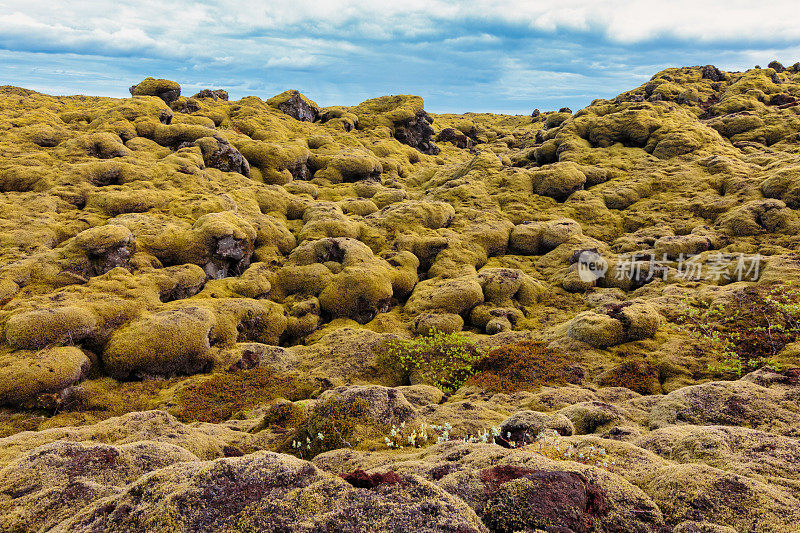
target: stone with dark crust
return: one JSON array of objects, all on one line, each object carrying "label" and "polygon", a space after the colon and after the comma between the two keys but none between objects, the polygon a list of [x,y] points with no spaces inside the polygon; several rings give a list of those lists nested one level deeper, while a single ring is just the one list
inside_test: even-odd
[{"label": "stone with dark crust", "polygon": [[430,155],[435,155],[439,153],[439,148],[429,140],[435,131],[431,126],[433,118],[424,111],[418,111],[413,117],[395,125],[395,130],[394,137],[399,141],[415,148],[421,152]]},{"label": "stone with dark crust", "polygon": [[296,90],[288,90],[267,100],[267,104],[300,121],[315,122],[320,114],[319,108],[316,103],[307,98]]}]

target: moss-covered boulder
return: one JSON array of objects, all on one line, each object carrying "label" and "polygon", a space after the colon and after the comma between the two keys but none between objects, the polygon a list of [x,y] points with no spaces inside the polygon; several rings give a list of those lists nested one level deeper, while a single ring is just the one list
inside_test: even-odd
[{"label": "moss-covered boulder", "polygon": [[155,96],[161,98],[168,105],[177,100],[180,96],[181,89],[179,84],[170,80],[148,77],[137,84],[130,87],[129,90],[132,96]]},{"label": "moss-covered boulder", "polygon": [[350,109],[358,118],[358,129],[386,128],[390,135],[402,143],[417,149],[422,153],[434,155],[439,153],[439,149],[430,139],[434,132],[431,126],[433,119],[423,108],[423,101],[421,97],[408,95],[397,95],[376,98],[365,101]]},{"label": "moss-covered boulder", "polygon": [[474,306],[483,301],[483,290],[476,276],[467,276],[451,279],[432,279],[419,282],[406,303],[404,311],[412,315],[417,315],[426,311],[440,311],[455,314],[459,314],[471,310]]},{"label": "moss-covered boulder", "polygon": [[583,189],[586,182],[586,177],[576,164],[569,162],[556,163],[533,172],[531,176],[533,191],[536,194],[553,198],[557,201],[564,201],[573,193]]},{"label": "moss-covered boulder", "polygon": [[149,441],[123,444],[118,446],[109,444],[73,442],[59,440],[33,449],[25,453],[0,471],[0,494],[11,497],[3,500],[0,504],[1,515],[0,526],[9,531],[22,530],[52,529],[98,499],[119,494],[126,485],[133,482],[146,473],[180,462],[197,461],[197,457],[187,450],[176,445]]},{"label": "moss-covered boulder", "polygon": [[267,104],[300,121],[314,122],[317,118],[320,112],[319,106],[314,102],[296,90],[288,90],[267,100]]},{"label": "moss-covered boulder", "polygon": [[[3,375],[0,379],[0,404],[33,407],[44,407],[49,408],[60,404],[59,396],[68,394],[70,387],[85,377],[92,366],[92,359],[82,350],[73,346],[64,346],[34,351],[22,350],[0,353],[0,366],[3,370]],[[39,395],[53,395],[54,402],[49,401],[37,402]]]},{"label": "moss-covered boulder", "polygon": [[615,304],[599,307],[592,311],[581,313],[569,323],[567,335],[572,338],[586,343],[597,348],[604,348],[627,342],[653,337],[661,324],[663,320],[661,316],[655,308],[649,304],[640,302],[625,302],[621,304]]},{"label": "moss-covered boulder", "polygon": [[63,306],[53,308],[37,309],[13,315],[9,318],[5,328],[6,341],[9,346],[15,349],[24,349],[35,350],[44,348],[51,345],[68,342],[77,343],[91,335],[98,324],[98,317],[88,308],[76,306]]},{"label": "moss-covered boulder", "polygon": [[[247,530],[275,531],[290,529],[301,533],[334,527],[343,532],[356,532],[366,527],[387,533],[415,528],[456,528],[463,532],[480,533],[487,531],[476,515],[466,504],[432,484],[417,477],[393,474],[372,477],[360,475],[339,477],[323,472],[309,463],[289,456],[267,452],[260,452],[243,457],[223,459],[208,463],[190,462],[169,466],[141,479],[102,505],[94,504],[59,525],[55,530],[72,531],[89,531],[98,525],[113,523],[114,531],[144,532],[156,527],[176,527],[195,530],[233,528]],[[109,522],[111,515],[125,517]]]},{"label": "moss-covered boulder", "polygon": [[112,334],[103,352],[103,362],[109,374],[118,378],[127,378],[131,376],[189,374],[208,369],[212,362],[209,337],[216,324],[216,318],[210,310],[188,306],[164,311],[142,317],[119,329]]}]

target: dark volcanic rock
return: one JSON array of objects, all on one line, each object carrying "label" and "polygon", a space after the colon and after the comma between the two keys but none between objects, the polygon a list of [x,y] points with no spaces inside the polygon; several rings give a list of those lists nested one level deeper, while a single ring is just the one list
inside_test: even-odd
[{"label": "dark volcanic rock", "polygon": [[476,141],[460,131],[453,128],[445,128],[440,132],[436,138],[436,142],[450,142],[459,148],[466,149],[472,148],[476,143]]},{"label": "dark volcanic rock", "polygon": [[296,90],[288,90],[268,100],[267,104],[296,119],[302,121],[313,122],[317,120],[320,112],[319,107],[313,102]]},{"label": "dark volcanic rock", "polygon": [[725,74],[716,67],[712,65],[707,65],[702,68],[702,78],[717,82],[725,80]]},{"label": "dark volcanic rock", "polygon": [[215,168],[225,172],[237,172],[249,178],[250,173],[250,166],[247,160],[235,147],[228,143],[211,138],[204,138],[197,142],[201,147],[205,164],[208,167]]},{"label": "dark volcanic rock", "polygon": [[439,153],[439,148],[429,140],[435,131],[431,126],[433,119],[424,111],[418,111],[414,117],[395,125],[395,130],[394,137],[399,141],[413,147],[426,154],[431,155],[435,155]]},{"label": "dark volcanic rock", "polygon": [[170,104],[173,111],[187,114],[191,113],[195,113],[201,109],[199,102],[194,98],[179,98]]},{"label": "dark volcanic rock", "polygon": [[221,100],[228,101],[229,97],[227,91],[220,89],[203,89],[193,96],[192,98],[210,98],[214,100],[220,99]]},{"label": "dark volcanic rock", "polygon": [[774,70],[778,73],[782,73],[786,70],[785,68],[780,62],[776,61],[773,61],[768,64],[768,68],[772,68]]}]

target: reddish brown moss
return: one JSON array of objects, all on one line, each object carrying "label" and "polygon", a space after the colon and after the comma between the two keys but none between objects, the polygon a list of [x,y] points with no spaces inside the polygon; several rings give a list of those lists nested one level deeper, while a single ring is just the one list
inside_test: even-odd
[{"label": "reddish brown moss", "polygon": [[534,469],[522,467],[514,465],[501,465],[493,467],[480,471],[480,479],[485,484],[484,488],[487,494],[493,494],[503,484],[509,481],[520,478],[535,472]]},{"label": "reddish brown moss", "polygon": [[353,487],[371,489],[383,485],[393,485],[401,482],[400,476],[393,471],[389,471],[382,473],[369,474],[362,470],[358,470],[348,473],[339,475]]},{"label": "reddish brown moss", "polygon": [[310,385],[301,382],[295,378],[280,375],[265,367],[258,367],[252,369],[214,374],[202,381],[190,384],[179,393],[180,408],[175,415],[182,421],[220,422],[229,419],[237,412],[263,404],[280,397],[296,400],[307,398],[312,391]]},{"label": "reddish brown moss", "polygon": [[644,395],[648,395],[659,394],[663,392],[659,378],[659,372],[649,364],[643,361],[626,361],[621,364],[609,370],[597,378],[598,385],[605,387],[625,387],[638,393]]},{"label": "reddish brown moss", "polygon": [[800,335],[800,291],[792,285],[770,288],[758,286],[747,287],[733,292],[727,302],[710,305],[701,303],[698,308],[690,307],[676,320],[680,327],[692,335],[703,340],[720,360],[720,365],[714,365],[714,369],[726,373],[742,374],[772,363],[773,358]]},{"label": "reddish brown moss", "polygon": [[565,385],[569,383],[581,383],[584,373],[572,358],[561,352],[547,347],[545,343],[534,341],[524,341],[499,348],[492,351],[476,363],[474,367],[477,373],[466,382],[467,385],[477,386],[493,392],[511,392],[523,390],[536,390],[545,385]]}]

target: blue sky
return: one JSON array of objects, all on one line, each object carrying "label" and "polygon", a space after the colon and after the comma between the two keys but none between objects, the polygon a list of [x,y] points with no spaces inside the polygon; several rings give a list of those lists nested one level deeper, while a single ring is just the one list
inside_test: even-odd
[{"label": "blue sky", "polygon": [[187,95],[205,87],[226,88],[234,99],[251,94],[265,98],[294,87],[322,105],[353,105],[373,96],[404,93],[421,95],[432,112],[482,111],[527,114],[533,109],[581,108],[595,98],[610,97],[642,83],[667,66],[714,64],[726,70],[741,70],[777,59],[788,65],[800,60],[800,7],[793,1],[687,0],[658,1],[578,0],[545,1],[495,0],[451,1],[434,0],[270,1],[128,1],[123,5],[105,1],[0,1],[0,84],[17,85],[52,94],[83,94],[128,97],[127,88],[147,75],[177,80]]}]

